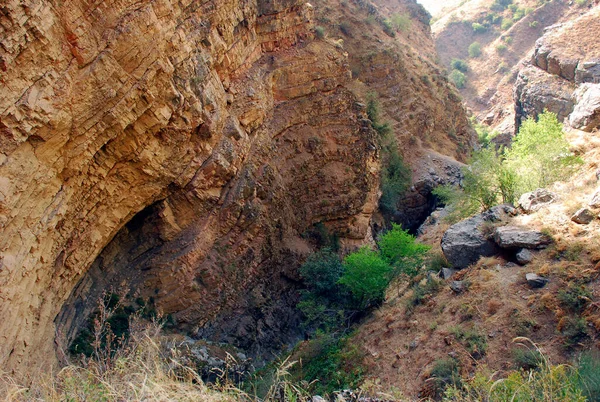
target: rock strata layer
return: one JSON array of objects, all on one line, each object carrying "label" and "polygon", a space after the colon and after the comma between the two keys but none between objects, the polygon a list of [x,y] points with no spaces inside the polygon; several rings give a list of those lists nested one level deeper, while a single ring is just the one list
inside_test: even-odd
[{"label": "rock strata layer", "polygon": [[[370,238],[370,220],[377,206],[381,159],[378,141],[362,103],[352,88],[351,64],[364,54],[347,54],[339,40],[314,38],[314,5],[296,0],[233,0],[196,2],[163,0],[85,2],[74,0],[57,3],[10,0],[0,10],[0,81],[3,85],[0,108],[0,365],[8,371],[26,370],[58,361],[102,293],[127,289],[128,299],[152,300],[156,309],[171,317],[178,329],[199,337],[230,342],[258,353],[268,343],[277,347],[289,340],[298,319],[289,308],[296,301],[299,278],[296,269],[311,248],[305,235],[318,223],[339,236],[344,247],[353,247]],[[451,126],[465,145],[469,137],[464,110],[443,79],[425,89],[430,101],[407,113],[395,110],[404,145],[426,125],[429,138],[441,138],[455,156],[460,144],[446,136]],[[406,75],[412,58],[398,50],[405,46],[396,44],[370,59],[373,66],[362,78],[370,85],[395,89],[408,85],[416,100],[422,84]],[[427,23],[415,20],[414,37],[426,43]],[[420,72],[439,71],[431,62],[419,60]],[[434,111],[452,110],[452,118],[438,119]],[[412,1],[406,1],[411,10],[422,10]],[[379,63],[393,62],[393,71]]]}]

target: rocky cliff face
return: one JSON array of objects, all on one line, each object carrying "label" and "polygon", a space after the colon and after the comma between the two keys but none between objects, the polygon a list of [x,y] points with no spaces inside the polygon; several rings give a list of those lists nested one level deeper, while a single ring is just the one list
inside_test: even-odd
[{"label": "rocky cliff face", "polygon": [[[358,244],[370,235],[369,224],[378,200],[379,162],[377,139],[352,88],[349,60],[338,42],[313,39],[313,6],[296,0],[220,1],[163,1],[85,3],[76,0],[57,3],[33,0],[25,2],[10,1],[1,10],[0,80],[3,84],[0,111],[0,364],[13,371],[45,364],[59,358],[103,290],[128,288],[130,298],[152,298],[158,310],[171,315],[179,328],[199,336],[231,342],[259,353],[267,343],[276,347],[292,334],[296,318],[288,309],[295,301],[296,267],[309,247],[300,235],[319,221],[341,236],[343,245]],[[443,85],[433,92],[463,120],[462,109]]]},{"label": "rocky cliff face", "polygon": [[549,28],[544,36],[538,40],[530,64],[520,71],[515,87],[514,95],[516,102],[516,129],[524,118],[537,115],[545,109],[557,114],[561,121],[568,117],[572,127],[590,131],[598,127],[598,119],[600,119],[600,98],[597,93],[600,85],[600,55],[596,36],[588,34],[600,28],[600,6],[596,6],[578,18]]}]

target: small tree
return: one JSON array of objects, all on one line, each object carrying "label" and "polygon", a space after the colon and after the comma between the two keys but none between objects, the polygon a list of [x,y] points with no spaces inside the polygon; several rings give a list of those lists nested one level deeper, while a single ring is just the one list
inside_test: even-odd
[{"label": "small tree", "polygon": [[479,42],[474,42],[469,45],[468,52],[469,56],[473,58],[477,58],[478,57],[481,55],[481,46]]},{"label": "small tree", "polygon": [[382,301],[385,295],[385,291],[392,277],[393,269],[377,252],[372,250],[365,245],[357,251],[348,255],[344,260],[345,271],[339,281],[339,283],[347,287],[351,293],[359,309],[365,309]]},{"label": "small tree", "polygon": [[328,296],[328,298],[332,298],[336,292],[337,283],[342,275],[344,268],[338,255],[329,249],[322,249],[310,255],[305,262],[300,268],[299,272],[310,292],[320,296]]},{"label": "small tree", "polygon": [[466,73],[468,70],[468,63],[461,59],[453,58],[451,62],[451,66],[452,68],[461,72]]},{"label": "small tree", "polygon": [[518,184],[518,192],[521,194],[541,187],[545,187],[557,181],[566,179],[572,175],[576,167],[582,163],[581,159],[571,154],[562,129],[562,125],[558,120],[556,114],[546,111],[538,116],[538,121],[531,117],[523,123],[510,149],[505,152],[505,166],[516,173]]},{"label": "small tree", "polygon": [[377,242],[382,258],[389,264],[395,268],[395,274],[403,273],[413,277],[418,273],[419,269],[423,262],[425,255],[430,248],[429,246],[416,242],[416,238],[401,228],[401,226],[396,224],[392,224],[392,229],[381,235]]},{"label": "small tree", "polygon": [[456,69],[451,72],[449,76],[449,80],[459,89],[463,89],[465,86],[466,82],[466,78],[465,74],[460,71]]}]

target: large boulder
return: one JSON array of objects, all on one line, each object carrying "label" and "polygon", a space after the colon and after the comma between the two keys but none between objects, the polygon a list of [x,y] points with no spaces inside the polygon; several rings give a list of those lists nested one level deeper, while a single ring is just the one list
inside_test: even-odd
[{"label": "large boulder", "polygon": [[557,197],[556,194],[549,191],[545,189],[537,189],[535,191],[523,194],[518,201],[518,206],[526,213],[531,213],[536,211],[547,205],[548,205],[556,201]]},{"label": "large boulder", "polygon": [[522,248],[531,249],[539,249],[545,247],[552,242],[550,237],[540,232],[514,226],[497,227],[494,233],[494,240],[498,246],[504,249],[518,249]]},{"label": "large boulder", "polygon": [[600,84],[582,84],[577,90],[574,95],[577,103],[573,111],[569,117],[569,125],[574,128],[580,129],[584,131],[590,132],[600,126]]},{"label": "large boulder", "polygon": [[483,215],[478,215],[469,219],[460,222],[450,227],[444,234],[441,243],[442,250],[447,260],[452,264],[454,268],[461,269],[466,267],[478,261],[481,256],[492,256],[497,254],[499,250],[495,243],[489,239],[483,230],[484,224],[487,221]]}]

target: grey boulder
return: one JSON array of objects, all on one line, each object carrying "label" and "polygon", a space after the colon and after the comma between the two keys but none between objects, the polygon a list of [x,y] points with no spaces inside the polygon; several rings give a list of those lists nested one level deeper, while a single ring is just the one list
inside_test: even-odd
[{"label": "grey boulder", "polygon": [[450,284],[450,288],[453,292],[457,293],[461,293],[465,291],[465,286],[463,281],[452,281]]},{"label": "grey boulder", "polygon": [[572,221],[579,224],[588,224],[594,220],[596,216],[595,215],[592,211],[587,208],[583,208],[579,210],[571,217]]},{"label": "grey boulder", "polygon": [[584,131],[590,132],[596,128],[600,127],[600,84],[583,84],[575,91],[574,96],[577,102],[572,113],[569,117],[569,125],[574,128],[580,129]]},{"label": "grey boulder", "polygon": [[439,274],[439,276],[445,280],[450,279],[457,271],[453,269],[449,268],[442,268]]},{"label": "grey boulder", "polygon": [[487,238],[480,228],[486,220],[480,215],[468,219],[457,223],[449,228],[444,234],[442,238],[441,245],[442,250],[446,258],[452,265],[455,269],[462,269],[478,261],[480,257],[496,255],[499,251],[495,243]]},{"label": "grey boulder", "polygon": [[523,194],[519,199],[518,204],[521,209],[526,213],[531,213],[536,211],[547,205],[548,205],[556,201],[557,195],[545,189],[537,189],[535,191]]},{"label": "grey boulder", "polygon": [[551,243],[550,237],[538,231],[534,231],[514,226],[504,226],[496,229],[494,233],[494,240],[498,246],[504,249],[517,249],[521,248],[532,249],[541,249]]},{"label": "grey boulder", "polygon": [[517,262],[521,265],[525,265],[529,263],[533,260],[533,254],[530,250],[523,248],[525,249],[521,249],[516,255],[516,258]]},{"label": "grey boulder", "polygon": [[527,273],[526,276],[526,280],[529,286],[533,288],[541,288],[545,286],[549,281],[547,278],[545,278],[533,273]]}]

